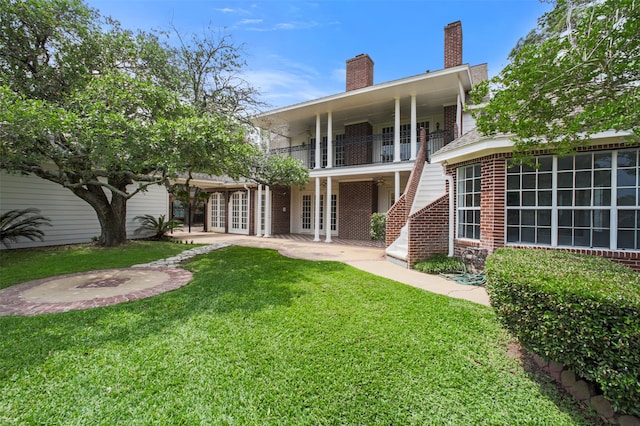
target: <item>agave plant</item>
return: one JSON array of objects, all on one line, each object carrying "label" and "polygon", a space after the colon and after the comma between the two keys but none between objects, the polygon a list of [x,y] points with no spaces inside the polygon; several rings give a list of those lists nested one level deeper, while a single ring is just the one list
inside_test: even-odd
[{"label": "agave plant", "polygon": [[140,222],[140,227],[135,230],[135,234],[139,234],[145,232],[152,232],[155,234],[152,238],[160,240],[166,238],[166,234],[170,231],[182,225],[181,221],[177,219],[172,219],[166,220],[165,215],[161,215],[157,218],[152,215],[146,214],[148,215],[136,216],[134,219]]},{"label": "agave plant", "polygon": [[16,243],[21,236],[32,241],[38,240],[44,241],[44,232],[38,228],[44,226],[51,226],[49,219],[40,215],[40,210],[35,208],[29,208],[21,210],[10,210],[0,215],[0,243],[8,249],[11,242]]}]

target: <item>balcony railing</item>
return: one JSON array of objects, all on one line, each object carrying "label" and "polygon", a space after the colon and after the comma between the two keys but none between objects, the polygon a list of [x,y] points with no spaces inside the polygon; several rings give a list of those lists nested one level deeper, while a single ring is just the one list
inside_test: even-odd
[{"label": "balcony railing", "polygon": [[[394,134],[377,134],[354,138],[334,140],[332,144],[333,149],[332,156],[332,167],[341,167],[394,162]],[[316,149],[314,144],[304,144],[290,147],[274,149],[269,152],[273,154],[283,154],[299,160],[307,167],[311,169],[315,168],[316,157],[315,153]],[[452,139],[451,132],[437,131],[429,134],[427,140],[427,161],[431,154],[441,148]],[[411,146],[408,132],[402,132],[400,140],[400,161],[408,161],[411,156]],[[322,142],[320,148],[320,156],[321,168],[325,168],[328,163],[328,151],[327,142]]]}]

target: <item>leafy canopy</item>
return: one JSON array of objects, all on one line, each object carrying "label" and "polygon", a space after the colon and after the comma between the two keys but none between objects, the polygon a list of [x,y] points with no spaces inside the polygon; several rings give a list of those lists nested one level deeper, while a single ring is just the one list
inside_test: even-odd
[{"label": "leafy canopy", "polygon": [[101,244],[116,245],[125,241],[126,201],[152,184],[171,185],[178,178],[198,173],[253,179],[266,184],[289,184],[307,178],[303,165],[277,158],[267,159],[260,148],[246,142],[246,114],[260,103],[253,100],[257,92],[236,76],[244,65],[241,53],[227,36],[219,37],[210,32],[186,42],[181,37],[178,49],[160,38],[166,35],[125,30],[114,20],[103,17],[79,0],[0,0],[0,170],[17,173],[31,173],[65,187],[92,206],[102,226]]},{"label": "leafy canopy", "polygon": [[476,86],[472,94],[472,102],[482,104],[490,96],[490,101],[474,112],[479,130],[485,134],[505,133],[514,135],[516,156],[542,147],[549,148],[548,141],[559,154],[570,153],[588,141],[590,136],[599,132],[611,130],[633,132],[632,141],[637,141],[640,136],[640,12],[640,3],[636,0],[556,0],[554,9],[538,20],[539,27],[518,43],[510,55],[510,63],[494,78]]}]

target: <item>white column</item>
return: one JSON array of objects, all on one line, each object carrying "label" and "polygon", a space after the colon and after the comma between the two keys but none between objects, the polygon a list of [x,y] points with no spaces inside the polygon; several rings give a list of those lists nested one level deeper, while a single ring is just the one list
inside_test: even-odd
[{"label": "white column", "polygon": [[410,158],[412,161],[416,159],[417,151],[417,114],[416,99],[416,95],[412,93],[411,98],[411,126],[410,147],[411,151]]},{"label": "white column", "polygon": [[394,140],[394,162],[400,162],[400,103],[400,99],[395,97],[395,107]]},{"label": "white column", "polygon": [[401,195],[400,192],[400,173],[399,171],[395,171],[394,187],[394,191],[395,195],[394,203],[399,199]]},{"label": "white column", "polygon": [[320,178],[316,176],[315,185],[315,203],[314,226],[314,241],[320,241],[320,183]]},{"label": "white column", "polygon": [[331,231],[331,204],[332,182],[332,177],[328,175],[327,180],[326,206],[325,211],[325,221],[326,237],[325,242],[329,243],[332,242]]},{"label": "white column", "polygon": [[458,132],[457,137],[462,136],[463,132],[463,118],[462,120],[463,114],[463,108],[465,100],[465,93],[464,88],[459,78],[458,80],[458,92],[457,103],[456,118],[456,122],[458,126]]},{"label": "white column", "polygon": [[327,135],[328,142],[327,143],[327,164],[326,168],[331,168],[333,165],[333,155],[332,132],[332,112],[328,112]]},{"label": "white column", "polygon": [[247,224],[246,235],[250,235],[250,222],[251,202],[251,192],[250,188],[249,188],[245,186],[245,187],[247,191],[247,207],[246,216]]},{"label": "white column", "polygon": [[263,185],[259,183],[257,191],[256,215],[256,236],[259,236],[258,237],[262,236],[262,229],[261,225],[262,221],[262,189]]},{"label": "white column", "polygon": [[272,220],[271,207],[271,195],[269,186],[265,186],[265,221],[264,238],[271,238],[271,224]]},{"label": "white column", "polygon": [[317,169],[321,168],[321,139],[320,116],[318,113],[316,116],[316,125],[315,158],[315,169]]}]

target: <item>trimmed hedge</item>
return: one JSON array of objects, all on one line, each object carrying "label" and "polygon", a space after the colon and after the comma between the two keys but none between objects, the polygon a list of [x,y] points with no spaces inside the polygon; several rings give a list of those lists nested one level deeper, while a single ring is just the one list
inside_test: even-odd
[{"label": "trimmed hedge", "polygon": [[597,383],[605,397],[611,401],[616,411],[626,414],[640,415],[640,275],[629,268],[601,257],[582,255],[554,250],[518,249],[504,248],[498,250],[488,258],[486,263],[487,289],[493,306],[501,322],[530,350],[546,358],[565,365],[587,380]]},{"label": "trimmed hedge", "polygon": [[418,262],[414,265],[414,269],[425,273],[436,274],[460,273],[464,272],[465,268],[463,262],[458,257],[449,257],[445,254],[436,254],[425,261]]}]

